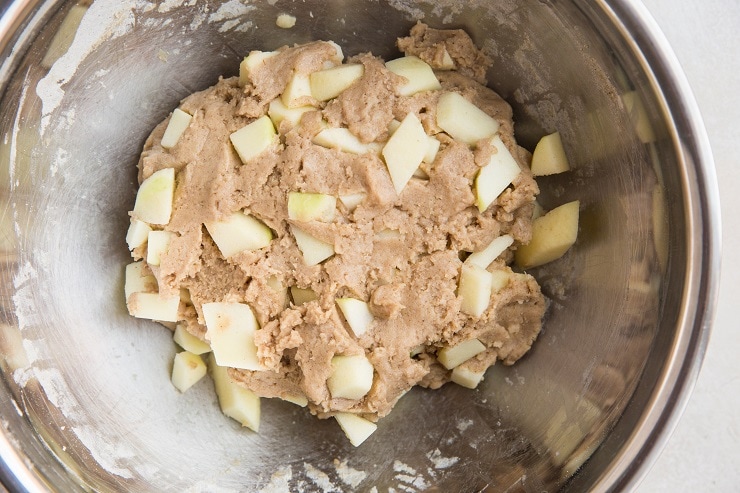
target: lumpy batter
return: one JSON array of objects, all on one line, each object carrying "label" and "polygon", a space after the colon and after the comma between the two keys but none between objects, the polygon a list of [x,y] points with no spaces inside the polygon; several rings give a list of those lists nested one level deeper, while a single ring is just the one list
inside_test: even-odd
[{"label": "lumpy batter", "polygon": [[[161,296],[183,294],[177,317],[190,333],[208,342],[202,305],[213,302],[246,303],[260,322],[254,338],[262,371],[230,369],[231,377],[260,396],[290,399],[305,395],[311,412],[323,418],[346,411],[374,421],[388,413],[398,399],[414,385],[437,388],[450,380],[452,372],[438,362],[438,351],[477,338],[486,348],[460,366],[478,374],[497,361],[512,365],[527,352],[540,331],[545,303],[537,283],[530,275],[513,272],[510,267],[516,245],[529,242],[537,186],[528,168],[529,153],[515,144],[511,107],[483,84],[488,61],[463,31],[438,31],[419,23],[398,45],[403,52],[420,58],[432,67],[442,89],[427,90],[408,96],[399,95],[406,78],[389,71],[382,60],[366,53],[345,61],[365,66],[362,77],[327,103],[305,96],[306,110],[296,125],[286,119],[276,126],[278,140],[256,156],[243,163],[230,140],[230,135],[268,112],[270,102],[280,97],[295,74],[308,74],[341,63],[335,43],[317,42],[280,49],[245,76],[220,79],[215,86],[185,98],[179,108],[193,118],[175,145],[166,149],[160,144],[170,119],[159,125],[147,140],[139,162],[139,182],[161,169],[175,168],[176,186],[171,217],[167,225],[151,227],[174,233],[158,267],[149,265]],[[436,111],[441,95],[456,92],[499,122],[498,134],[522,171],[498,198],[482,212],[475,205],[474,178],[496,150],[487,140],[471,145],[453,139],[438,126]],[[354,153],[313,143],[317,134],[327,128],[345,128],[369,149],[382,149],[395,123],[413,112],[427,134],[441,142],[433,162],[424,162],[398,194],[381,152]],[[505,285],[493,291],[487,309],[478,317],[463,312],[458,288],[464,259],[504,234],[515,240],[486,270],[508,274]],[[223,219],[240,210],[269,226],[274,235],[268,246],[225,258],[203,224]],[[360,399],[333,398],[327,384],[336,355],[365,355],[374,369],[370,391]],[[288,219],[289,192],[317,193],[340,198],[331,221]],[[373,318],[366,332],[356,337],[335,301],[345,296],[366,302]],[[335,254],[317,265],[307,266],[294,236],[292,226],[333,247]],[[292,299],[285,294],[288,287],[310,290],[307,300]],[[133,249],[134,259],[147,258],[147,244]]]}]

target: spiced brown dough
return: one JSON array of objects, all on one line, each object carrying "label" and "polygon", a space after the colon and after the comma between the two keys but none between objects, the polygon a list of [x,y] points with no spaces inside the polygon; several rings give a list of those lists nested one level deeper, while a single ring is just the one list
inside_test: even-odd
[{"label": "spiced brown dough", "polygon": [[[279,142],[245,164],[241,162],[228,136],[266,113],[269,102],[279,96],[294,73],[311,73],[336,57],[335,46],[324,41],[280,49],[241,87],[237,77],[222,79],[214,86],[183,99],[180,108],[194,117],[175,147],[166,150],[159,145],[169,120],[158,125],[146,142],[139,163],[139,181],[168,166],[177,170],[173,216],[164,229],[176,234],[158,267],[151,267],[163,295],[188,290],[191,303],[181,303],[179,316],[191,333],[203,339],[206,331],[201,306],[209,302],[244,302],[253,309],[261,327],[254,336],[264,371],[230,370],[232,377],[262,397],[306,396],[312,413],[324,418],[344,410],[374,420],[387,414],[404,393],[415,385],[436,388],[449,381],[451,372],[436,361],[437,350],[477,337],[487,349],[462,365],[479,372],[497,361],[511,365],[527,352],[540,331],[545,304],[537,282],[529,275],[510,271],[511,248],[487,269],[512,272],[508,285],[492,295],[488,309],[478,319],[461,312],[457,290],[464,253],[478,251],[499,235],[510,234],[517,244],[529,242],[534,200],[539,190],[528,168],[529,154],[515,144],[511,109],[503,99],[471,77],[481,80],[487,60],[463,31],[436,31],[420,23],[399,44],[405,53],[417,55],[436,68],[445,48],[455,63],[455,70],[435,70],[443,90],[400,96],[397,89],[406,79],[387,70],[382,60],[365,53],[349,60],[364,65],[364,76],[336,98],[305,114],[297,127],[284,120],[278,128]],[[441,93],[457,91],[500,123],[499,135],[523,170],[508,189],[482,214],[474,205],[473,179],[495,149],[483,141],[472,147],[452,139],[436,125],[436,105]],[[374,152],[358,155],[313,144],[312,139],[325,125],[347,128],[364,142],[383,143],[389,139],[388,127],[393,119],[401,121],[411,111],[420,119],[427,134],[442,142],[433,164],[422,163],[421,170],[397,195],[382,156]],[[205,222],[221,219],[242,209],[271,227],[275,236],[268,247],[224,258],[204,227]],[[327,385],[333,355],[365,354],[376,370],[371,391],[361,400],[331,398]],[[338,201],[336,218],[330,222],[297,223],[288,219],[287,196],[292,191],[321,193],[336,196],[365,193],[365,199],[352,211]],[[356,338],[334,301],[347,295],[368,302],[375,319],[366,334]],[[334,246],[335,255],[317,266],[306,266],[289,227],[292,222],[311,235]],[[277,287],[311,288],[319,299],[296,306]],[[145,245],[134,250],[134,258],[145,258]]]}]

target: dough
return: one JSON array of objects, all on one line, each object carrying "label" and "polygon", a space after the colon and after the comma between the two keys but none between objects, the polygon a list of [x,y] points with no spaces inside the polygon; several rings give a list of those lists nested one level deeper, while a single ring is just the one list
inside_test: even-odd
[{"label": "dough", "polygon": [[[438,31],[419,23],[398,45],[405,53],[417,55],[436,68],[446,50],[458,69],[435,71],[443,89],[399,97],[396,88],[406,80],[388,70],[379,58],[364,53],[348,60],[365,66],[364,76],[336,98],[304,114],[297,127],[284,120],[278,128],[279,142],[246,164],[241,162],[228,136],[267,112],[267,105],[282,93],[294,73],[308,74],[330,63],[337,53],[333,43],[317,42],[280,49],[241,87],[238,77],[220,79],[215,86],[185,98],[179,107],[194,117],[176,145],[168,150],[159,145],[169,120],[162,122],[147,139],[139,163],[139,182],[162,168],[175,168],[177,184],[171,221],[162,228],[175,234],[158,267],[150,267],[163,294],[186,293],[178,315],[190,332],[203,339],[206,331],[201,306],[213,301],[244,302],[253,309],[261,327],[254,336],[264,371],[230,370],[232,377],[262,397],[306,396],[311,412],[323,418],[345,410],[375,421],[389,412],[397,400],[415,384],[436,389],[449,381],[451,372],[436,361],[437,350],[476,337],[487,349],[462,365],[479,372],[498,361],[511,365],[527,352],[540,331],[545,302],[535,278],[509,269],[513,247],[529,241],[537,185],[528,169],[529,153],[515,144],[511,107],[482,83],[488,61],[463,31]],[[449,137],[436,125],[436,102],[445,91],[457,91],[498,121],[500,137],[523,170],[508,189],[482,214],[475,206],[472,185],[477,171],[487,163],[494,148],[482,142],[472,148]],[[421,170],[397,196],[381,154],[371,153],[358,155],[313,144],[311,139],[326,126],[347,128],[363,142],[382,144],[388,140],[391,120],[402,120],[410,111],[417,115],[427,133],[442,142],[434,163],[421,165]],[[298,223],[305,232],[334,246],[336,254],[321,264],[306,267],[289,227],[286,198],[291,190],[342,196],[364,192],[366,198],[352,211],[339,200],[334,221]],[[509,285],[492,295],[488,309],[477,319],[461,312],[457,288],[465,254],[480,250],[501,234],[510,234],[516,242],[487,269],[510,272]],[[276,235],[268,247],[224,258],[203,225],[243,209],[268,225]],[[371,391],[361,400],[331,398],[327,385],[333,355],[365,354],[376,370]],[[368,302],[375,319],[367,332],[355,338],[334,301],[347,295]],[[319,298],[298,306],[285,299],[285,287],[313,289]],[[146,258],[146,245],[133,250],[134,258]]]}]

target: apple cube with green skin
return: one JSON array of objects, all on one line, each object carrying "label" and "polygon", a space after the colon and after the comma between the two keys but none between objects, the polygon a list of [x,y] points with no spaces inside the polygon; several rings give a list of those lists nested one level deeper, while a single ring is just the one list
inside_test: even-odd
[{"label": "apple cube with green skin", "polygon": [[298,247],[302,254],[305,265],[310,266],[316,265],[331,257],[335,253],[333,245],[322,241],[308,234],[296,226],[291,225],[291,231],[296,241]]},{"label": "apple cube with green skin", "polygon": [[211,351],[210,345],[187,331],[182,323],[177,325],[173,334],[173,341],[185,350],[193,354],[198,355],[204,354]]},{"label": "apple cube with green skin", "polygon": [[432,90],[440,90],[442,87],[432,69],[427,63],[415,56],[408,56],[386,62],[386,68],[392,72],[407,79],[407,82],[399,87],[399,94],[403,96],[411,96],[420,92]]},{"label": "apple cube with green skin", "polygon": [[274,126],[269,116],[264,115],[244,127],[230,135],[230,139],[242,162],[246,164],[251,160],[259,155],[279,140]]},{"label": "apple cube with green skin", "polygon": [[296,286],[290,287],[290,290],[292,299],[295,306],[299,306],[309,302],[317,300],[318,296],[315,291],[309,288],[300,288]]},{"label": "apple cube with green skin", "polygon": [[475,179],[474,188],[476,199],[476,204],[480,212],[485,211],[512,182],[521,172],[520,167],[498,135],[492,138],[491,143],[497,152],[492,155],[488,163],[484,167],[480,169]]},{"label": "apple cube with green skin", "polygon": [[310,79],[311,92],[314,98],[319,101],[327,101],[336,97],[351,86],[364,75],[364,66],[361,64],[345,64],[339,66],[311,73],[309,77]]},{"label": "apple cube with green skin", "polygon": [[485,269],[473,264],[467,264],[463,263],[458,288],[458,294],[461,298],[461,311],[473,317],[479,317],[485,312],[489,305],[493,287],[492,288],[493,280],[490,273]]},{"label": "apple cube with green skin", "polygon": [[471,265],[475,265],[483,269],[485,269],[508,248],[512,245],[514,240],[512,236],[508,235],[501,235],[493,240],[483,249],[477,252],[472,253],[465,261],[466,264]]},{"label": "apple cube with green skin", "polygon": [[515,261],[522,269],[531,268],[545,264],[562,257],[575,242],[577,238],[579,217],[579,201],[573,201],[562,205],[535,219],[532,225],[532,238],[528,244],[519,246],[515,253]]},{"label": "apple cube with green skin", "polygon": [[374,319],[367,303],[361,300],[348,297],[343,298],[337,298],[336,302],[355,336],[359,337],[367,331]]},{"label": "apple cube with green skin", "polygon": [[343,398],[357,400],[362,399],[370,390],[373,384],[374,368],[365,355],[344,355],[334,356],[331,361],[332,371],[331,375],[327,380],[327,385],[332,398]]},{"label": "apple cube with green skin", "polygon": [[382,151],[392,181],[397,194],[399,195],[421,163],[429,147],[428,138],[421,123],[414,113],[409,113],[404,119],[389,139]]},{"label": "apple cube with green skin", "polygon": [[179,294],[174,296],[168,297],[162,296],[158,293],[142,292],[132,292],[127,299],[127,307],[130,315],[135,317],[163,322],[176,322],[180,319],[178,315],[180,300]]},{"label": "apple cube with green skin", "polygon": [[161,258],[167,252],[170,243],[175,234],[167,231],[156,230],[150,232],[148,236],[147,257],[146,262],[152,266],[160,266]]},{"label": "apple cube with green skin", "polygon": [[559,131],[542,137],[536,146],[533,154],[530,168],[534,176],[545,176],[565,172],[570,170],[570,166],[562,144],[562,140]]},{"label": "apple cube with green skin", "polygon": [[137,193],[136,199],[133,211],[134,218],[149,224],[160,225],[165,225],[169,223],[173,208],[173,204],[175,187],[175,170],[172,168],[165,168],[155,172],[142,182]]},{"label": "apple cube with green skin", "polygon": [[355,414],[343,412],[338,412],[334,417],[353,446],[357,447],[361,444],[378,429],[376,424]]},{"label": "apple cube with green skin", "polygon": [[207,329],[205,339],[210,342],[211,349],[218,365],[255,371],[264,370],[258,359],[254,336],[259,327],[257,320],[251,308],[245,303],[213,302],[202,304],[202,311]]},{"label": "apple cube with green skin", "polygon": [[302,117],[306,112],[315,110],[314,106],[302,106],[291,108],[286,107],[280,99],[275,99],[268,105],[268,115],[277,129],[282,121],[288,121],[294,127],[298,125]]},{"label": "apple cube with green skin", "polygon": [[485,351],[486,349],[485,345],[475,338],[460,343],[454,346],[443,348],[437,352],[437,359],[446,369],[450,370],[458,366],[473,357]]},{"label": "apple cube with green skin", "polygon": [[125,282],[124,289],[126,301],[134,292],[142,292],[155,293],[159,290],[156,278],[154,277],[144,261],[137,261],[126,266],[125,271]]},{"label": "apple cube with green skin", "polygon": [[470,389],[475,389],[484,377],[485,371],[475,372],[463,366],[456,366],[451,373],[451,381],[457,384]]},{"label": "apple cube with green skin", "polygon": [[254,73],[265,65],[267,59],[278,54],[276,51],[267,52],[257,51],[251,51],[248,56],[244,58],[239,67],[239,83],[242,87],[251,81]]},{"label": "apple cube with green skin", "polygon": [[281,96],[281,100],[285,107],[291,109],[300,107],[313,100],[311,89],[310,79],[307,74],[295,73],[286,86]]},{"label": "apple cube with green skin", "polygon": [[218,365],[212,356],[209,365],[220,407],[223,414],[258,433],[260,424],[261,412],[261,404],[259,396],[232,380],[228,373],[228,368]]},{"label": "apple cube with green skin", "polygon": [[334,219],[336,210],[336,197],[329,195],[316,193],[290,192],[288,196],[288,215],[289,219],[306,222],[317,220],[315,221],[329,222]]},{"label": "apple cube with green skin", "polygon": [[205,376],[207,372],[207,368],[201,357],[188,351],[182,351],[175,355],[171,378],[173,384],[179,391],[184,393],[191,387]]},{"label": "apple cube with green skin", "polygon": [[373,143],[364,143],[346,128],[342,127],[326,128],[319,132],[312,140],[313,143],[326,148],[339,150],[359,155],[367,153],[376,153],[378,149],[377,145]]},{"label": "apple cube with green skin", "polygon": [[440,97],[437,106],[437,114],[436,118],[438,126],[455,139],[472,146],[482,139],[490,138],[498,131],[499,125],[497,121],[459,94],[454,92],[447,92]]},{"label": "apple cube with green skin", "polygon": [[216,244],[224,257],[228,258],[240,252],[248,250],[257,250],[269,246],[273,238],[272,230],[259,220],[242,212],[236,212],[224,219],[219,221],[206,222],[205,226],[209,234]]},{"label": "apple cube with green skin", "polygon": [[164,148],[169,149],[175,146],[182,135],[191,123],[192,117],[191,115],[177,108],[173,112],[165,131],[161,140],[161,146]]},{"label": "apple cube with green skin", "polygon": [[126,240],[129,250],[133,250],[136,248],[141,246],[147,242],[149,233],[152,229],[149,225],[142,221],[137,219],[132,219],[131,223],[127,231]]}]

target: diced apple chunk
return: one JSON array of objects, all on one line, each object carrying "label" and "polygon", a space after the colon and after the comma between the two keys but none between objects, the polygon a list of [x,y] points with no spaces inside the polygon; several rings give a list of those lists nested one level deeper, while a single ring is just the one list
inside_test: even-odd
[{"label": "diced apple chunk", "polygon": [[264,66],[267,59],[278,54],[276,51],[269,52],[253,51],[241,62],[239,69],[239,82],[240,86],[244,86],[252,80],[254,73]]},{"label": "diced apple chunk", "polygon": [[173,112],[162,138],[161,143],[161,147],[168,149],[174,147],[177,143],[182,135],[189,126],[192,119],[191,115],[177,108]]},{"label": "diced apple chunk", "polygon": [[288,305],[288,288],[281,282],[277,276],[270,276],[266,281],[267,286],[274,292],[278,295],[278,305],[285,309]]},{"label": "diced apple chunk", "polygon": [[351,212],[365,199],[366,195],[365,193],[355,193],[357,194],[352,194],[340,196],[339,199],[349,212]]},{"label": "diced apple chunk", "polygon": [[441,96],[438,102],[436,119],[438,126],[453,138],[469,145],[474,145],[480,140],[492,137],[498,131],[499,123],[472,103],[456,92],[447,92]]},{"label": "diced apple chunk", "polygon": [[316,193],[290,192],[288,196],[288,215],[289,219],[306,222],[317,220],[315,221],[329,222],[334,219],[336,210],[336,197],[329,195]]},{"label": "diced apple chunk", "polygon": [[327,101],[336,97],[347,89],[364,75],[364,66],[361,64],[347,64],[311,73],[310,78],[311,92],[314,98],[320,101]]},{"label": "diced apple chunk", "polygon": [[335,254],[333,245],[322,241],[310,235],[298,228],[291,225],[291,231],[303,256],[304,262],[307,266],[312,266],[320,263]]},{"label": "diced apple chunk", "polygon": [[492,278],[492,293],[496,293],[505,288],[509,283],[512,275],[509,271],[503,270],[496,270],[490,273]]},{"label": "diced apple chunk", "polygon": [[272,145],[277,142],[278,137],[271,119],[266,115],[262,116],[244,127],[230,135],[230,139],[242,162],[245,164],[263,152]]},{"label": "diced apple chunk", "polygon": [[458,366],[453,369],[451,375],[451,381],[457,384],[470,389],[475,389],[484,377],[485,371],[475,372],[463,366]]},{"label": "diced apple chunk", "polygon": [[362,399],[370,390],[373,383],[374,369],[368,358],[364,355],[344,355],[334,356],[331,361],[332,369],[332,374],[327,380],[327,385],[332,398],[343,398],[357,400]]},{"label": "diced apple chunk", "polygon": [[313,143],[326,148],[335,149],[359,155],[371,152],[377,152],[377,148],[375,145],[361,142],[358,137],[351,133],[348,128],[340,127],[334,128],[326,128],[319,132],[312,140]]},{"label": "diced apple chunk", "polygon": [[421,123],[414,113],[409,113],[404,119],[388,141],[382,151],[392,181],[397,194],[400,194],[422,161],[429,147],[428,138]]},{"label": "diced apple chunk", "polygon": [[148,236],[147,255],[146,262],[152,266],[160,266],[161,258],[167,251],[170,243],[175,234],[167,231],[156,230],[154,231],[150,231]]},{"label": "diced apple chunk", "polygon": [[508,235],[501,235],[493,240],[483,249],[477,252],[472,253],[465,261],[466,264],[475,265],[481,268],[485,269],[508,248],[512,245],[514,240],[512,236]]},{"label": "diced apple chunk", "polygon": [[545,176],[569,171],[570,168],[568,160],[564,150],[559,132],[557,132],[543,136],[536,146],[532,158],[531,169],[533,176]]},{"label": "diced apple chunk", "polygon": [[439,150],[441,142],[436,138],[432,136],[428,136],[427,141],[428,139],[427,149],[425,154],[422,161],[429,164],[433,163]]},{"label": "diced apple chunk", "polygon": [[172,168],[165,168],[155,172],[142,182],[137,193],[133,214],[135,218],[140,220],[149,224],[162,225],[169,223],[172,211],[175,186],[175,170]]},{"label": "diced apple chunk", "polygon": [[186,391],[205,376],[207,372],[207,368],[201,357],[188,351],[182,351],[175,355],[171,378],[172,383],[179,391],[184,393]]},{"label": "diced apple chunk", "polygon": [[261,412],[261,405],[260,398],[255,394],[232,380],[228,373],[228,367],[219,366],[211,356],[209,365],[220,407],[223,414],[256,432],[259,431]]},{"label": "diced apple chunk", "polygon": [[476,176],[474,185],[476,198],[476,204],[480,212],[484,212],[512,182],[519,174],[521,170],[518,164],[500,138],[497,134],[490,142],[497,151],[491,157],[488,164],[481,168]]},{"label": "diced apple chunk", "polygon": [[207,329],[206,338],[209,342],[215,358],[218,365],[249,370],[264,370],[263,366],[259,362],[257,355],[257,348],[254,341],[255,332],[260,328],[251,308],[243,303],[213,302],[202,304],[202,310]]},{"label": "diced apple chunk", "polygon": [[281,398],[286,401],[297,405],[301,407],[306,407],[308,403],[308,398],[304,395],[286,395]]},{"label": "diced apple chunk", "polygon": [[131,223],[127,232],[126,240],[129,250],[133,250],[147,242],[149,232],[151,231],[151,227],[143,221],[136,219],[132,219]]},{"label": "diced apple chunk", "polygon": [[168,297],[162,297],[159,293],[139,292],[135,292],[130,294],[127,300],[127,307],[130,315],[135,317],[163,322],[176,322],[179,320],[178,313],[180,300],[179,295]]},{"label": "diced apple chunk", "polygon": [[458,294],[461,298],[461,311],[474,317],[480,317],[489,306],[492,292],[492,281],[491,273],[485,269],[473,264],[463,264],[458,289]]},{"label": "diced apple chunk", "polygon": [[302,117],[306,112],[315,110],[314,106],[301,106],[293,108],[289,108],[284,105],[280,99],[275,99],[270,102],[268,109],[268,115],[277,129],[282,121],[288,121],[294,127],[298,125]]},{"label": "diced apple chunk", "polygon": [[187,331],[182,323],[179,323],[176,327],[173,336],[173,341],[186,351],[198,355],[204,354],[211,351],[210,345]]},{"label": "diced apple chunk", "polygon": [[221,221],[205,222],[206,229],[218,247],[224,257],[228,258],[240,252],[248,250],[257,250],[268,246],[273,238],[273,234],[269,227],[254,217],[240,212],[236,212]]},{"label": "diced apple chunk", "polygon": [[407,79],[407,82],[399,87],[399,94],[403,96],[410,96],[423,91],[436,90],[440,90],[442,87],[432,69],[427,63],[415,56],[408,56],[386,62],[386,68],[392,72]]},{"label": "diced apple chunk", "polygon": [[443,348],[437,352],[437,360],[446,368],[450,370],[458,366],[473,357],[485,351],[486,349],[485,345],[475,338],[460,343],[454,346]]},{"label": "diced apple chunk", "polygon": [[309,302],[317,300],[318,296],[315,291],[309,288],[300,288],[296,286],[290,287],[290,290],[292,299],[295,306],[299,306]]},{"label": "diced apple chunk", "polygon": [[579,201],[574,201],[562,205],[541,216],[533,221],[531,241],[526,245],[519,246],[515,253],[516,263],[523,268],[529,268],[536,267],[560,258],[576,241],[578,232],[579,212]]},{"label": "diced apple chunk", "polygon": [[339,425],[353,446],[357,447],[361,444],[378,429],[376,424],[355,414],[343,412],[339,412],[334,416]]},{"label": "diced apple chunk", "polygon": [[451,70],[455,69],[455,65],[454,61],[445,47],[444,49],[443,58],[437,69],[442,70]]},{"label": "diced apple chunk", "polygon": [[144,261],[139,261],[127,265],[125,271],[125,284],[124,289],[126,301],[132,293],[139,292],[157,293],[158,289],[157,280],[152,274]]},{"label": "diced apple chunk", "polygon": [[281,96],[282,103],[288,108],[297,108],[301,106],[308,105],[313,101],[309,76],[307,74],[295,73],[286,86]]},{"label": "diced apple chunk", "polygon": [[340,309],[345,319],[357,338],[366,332],[374,319],[367,303],[361,300],[348,297],[343,298],[337,298],[336,302]]}]

